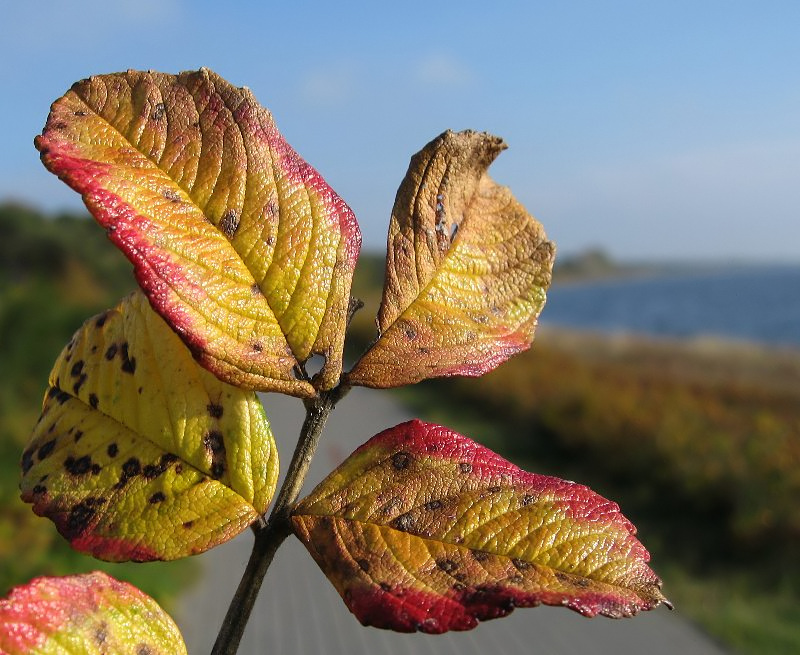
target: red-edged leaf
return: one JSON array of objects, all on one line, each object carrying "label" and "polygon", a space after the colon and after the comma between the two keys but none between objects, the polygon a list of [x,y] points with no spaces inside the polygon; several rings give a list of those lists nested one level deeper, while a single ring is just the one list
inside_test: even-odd
[{"label": "red-edged leaf", "polygon": [[[137,71],[92,77],[75,84],[70,91],[54,103],[42,134],[35,142],[45,166],[82,195],[87,207],[135,266],[135,274],[153,306],[182,337],[203,365],[226,381],[239,386],[309,396],[338,383],[352,274],[362,239],[355,218],[343,201],[280,135],[269,112],[259,105],[248,88],[236,88],[214,73],[205,69],[176,75]],[[314,353],[327,358],[313,385],[295,374]]]},{"label": "red-edged leaf", "polygon": [[459,133],[445,132],[414,156],[398,192],[390,222],[384,292],[378,318],[379,338],[349,372],[350,383],[373,387],[394,387],[437,376],[481,375],[530,345],[550,281],[555,249],[547,239],[541,226],[518,202],[508,188],[497,185],[485,172],[505,146],[501,139],[487,134],[469,131]]},{"label": "red-edged leaf", "polygon": [[666,601],[660,590],[661,582],[648,566],[649,554],[635,536],[635,528],[620,512],[618,506],[581,485],[524,471],[482,446],[441,426],[412,421],[382,432],[357,450],[293,510],[293,528],[359,620],[364,624],[401,631],[441,632],[470,629],[480,620],[504,616],[516,606],[563,605],[587,616],[627,617]]},{"label": "red-edged leaf", "polygon": [[0,601],[0,653],[7,655],[49,654],[64,655],[186,655],[186,647],[176,625],[154,600],[127,583],[118,581],[101,572],[57,578],[47,577],[35,579],[26,585],[15,588],[6,599]]}]

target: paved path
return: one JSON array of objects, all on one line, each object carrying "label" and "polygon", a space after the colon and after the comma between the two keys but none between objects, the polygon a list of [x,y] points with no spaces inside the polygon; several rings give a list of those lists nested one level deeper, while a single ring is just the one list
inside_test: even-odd
[{"label": "paved path", "polygon": [[[544,607],[515,610],[510,616],[481,624],[473,631],[434,636],[418,634],[405,635],[360,626],[298,540],[290,537],[280,548],[268,573],[239,651],[240,655],[294,655],[309,654],[342,655],[412,655],[500,655],[522,653],[545,655],[573,654],[724,655],[725,651],[691,624],[663,607],[626,620],[587,619],[567,609]],[[190,655],[208,654],[248,558],[253,536],[249,530],[238,538],[199,557],[203,570],[202,577],[182,600],[175,617],[185,637]],[[308,479],[304,495],[356,447],[377,432],[410,418],[409,414],[384,393],[356,388],[333,412]],[[263,398],[282,456],[288,461],[304,414],[301,402],[274,393]]]}]

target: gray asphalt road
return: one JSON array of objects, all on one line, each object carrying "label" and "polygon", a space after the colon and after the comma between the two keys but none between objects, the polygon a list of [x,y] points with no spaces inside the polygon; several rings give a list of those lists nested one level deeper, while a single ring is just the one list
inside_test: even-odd
[{"label": "gray asphalt road", "polygon": [[[405,635],[360,626],[298,540],[291,538],[280,548],[265,580],[239,652],[243,655],[293,655],[319,653],[334,655],[387,654],[496,655],[516,653],[600,655],[604,654],[691,655],[723,655],[726,651],[675,612],[662,607],[631,619],[613,620],[602,618],[587,619],[567,609],[544,607],[517,610],[508,617],[482,623],[474,631],[433,636],[419,634]],[[208,654],[249,555],[253,537],[249,530],[240,537],[199,557],[203,570],[202,577],[182,600],[175,617],[185,637],[190,655]],[[356,388],[333,412],[305,486],[306,493],[355,448],[377,432],[411,418],[406,411],[380,392]],[[298,400],[272,394],[263,398],[286,468],[303,416],[303,406]],[[664,589],[669,596],[668,580]]]}]

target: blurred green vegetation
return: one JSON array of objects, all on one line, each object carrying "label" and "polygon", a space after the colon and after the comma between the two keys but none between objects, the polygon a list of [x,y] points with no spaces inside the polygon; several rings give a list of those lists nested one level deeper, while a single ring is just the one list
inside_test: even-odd
[{"label": "blurred green vegetation", "polygon": [[12,587],[39,575],[58,575],[102,569],[119,578],[129,581],[168,605],[171,599],[193,576],[191,562],[139,564],[107,564],[73,551],[48,520],[35,516],[30,507],[19,500],[20,454],[40,411],[42,398],[52,364],[77,328],[89,317],[111,306],[135,287],[131,266],[107,239],[103,231],[86,215],[63,214],[48,217],[28,207],[8,203],[0,205],[0,373],[0,548],[0,597]]},{"label": "blurred green vegetation", "polygon": [[[800,647],[800,513],[796,507],[800,494],[800,352],[713,340],[669,341],[552,330],[540,330],[533,347],[484,377],[431,380],[396,392],[420,417],[449,426],[488,445],[526,469],[579,481],[619,503],[653,556],[653,567],[665,580],[664,590],[680,613],[695,620],[723,642],[742,653],[799,653]],[[375,274],[376,262],[370,262],[355,284],[376,305],[383,277]],[[363,347],[375,334],[371,310],[353,320],[351,339]]]}]

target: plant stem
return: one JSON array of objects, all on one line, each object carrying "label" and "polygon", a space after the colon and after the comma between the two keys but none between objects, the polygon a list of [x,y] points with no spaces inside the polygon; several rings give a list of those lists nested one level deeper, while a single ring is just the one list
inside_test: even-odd
[{"label": "plant stem", "polygon": [[212,650],[212,655],[234,655],[237,651],[263,580],[278,548],[291,533],[290,511],[300,492],[324,427],[330,413],[341,398],[349,392],[350,386],[341,384],[331,391],[322,393],[316,398],[305,401],[306,415],[288,471],[272,511],[266,521],[254,524],[255,540],[251,554],[239,585],[230,605]]}]

